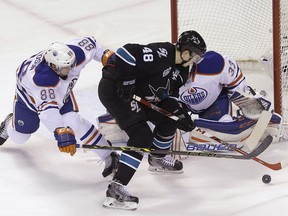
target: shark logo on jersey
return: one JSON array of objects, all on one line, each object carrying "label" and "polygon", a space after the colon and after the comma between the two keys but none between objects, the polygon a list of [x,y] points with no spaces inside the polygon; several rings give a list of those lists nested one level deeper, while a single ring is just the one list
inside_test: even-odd
[{"label": "shark logo on jersey", "polygon": [[170,80],[168,79],[165,87],[158,87],[156,90],[153,86],[149,85],[149,87],[153,95],[154,96],[147,96],[145,97],[147,101],[152,102],[158,102],[164,99],[169,97],[170,93]]},{"label": "shark logo on jersey", "polygon": [[[199,104],[207,98],[208,94],[208,93],[205,89],[197,87],[193,87],[195,88],[190,88],[189,90],[184,92],[180,95],[180,99],[183,101],[184,101],[189,104],[195,105]],[[188,95],[187,93],[188,91]]]}]

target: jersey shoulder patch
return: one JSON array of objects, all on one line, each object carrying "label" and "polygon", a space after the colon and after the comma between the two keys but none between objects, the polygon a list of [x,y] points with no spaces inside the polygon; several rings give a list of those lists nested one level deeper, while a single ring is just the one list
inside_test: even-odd
[{"label": "jersey shoulder patch", "polygon": [[81,63],[85,61],[85,54],[83,50],[79,47],[74,45],[67,45],[69,48],[73,50],[76,56],[76,58],[77,66],[81,64]]},{"label": "jersey shoulder patch", "polygon": [[35,76],[34,74],[33,79],[34,83],[38,86],[45,87],[53,87],[57,85],[60,79],[58,75],[44,62],[42,62],[36,67],[35,72]]},{"label": "jersey shoulder patch", "polygon": [[130,65],[134,66],[136,65],[136,61],[135,57],[128,51],[131,47],[134,47],[139,45],[127,44],[125,46],[121,47],[116,50],[116,56],[123,60],[125,62],[129,64]]},{"label": "jersey shoulder patch", "polygon": [[204,56],[204,58],[197,66],[197,73],[199,74],[203,74],[210,75],[217,74],[221,73],[225,65],[225,61],[222,55],[214,51],[207,51]]}]

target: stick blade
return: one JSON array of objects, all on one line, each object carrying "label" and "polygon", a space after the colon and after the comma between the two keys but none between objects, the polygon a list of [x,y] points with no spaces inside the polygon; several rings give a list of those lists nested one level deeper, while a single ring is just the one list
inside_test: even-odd
[{"label": "stick blade", "polygon": [[271,119],[272,115],[272,113],[268,111],[264,110],[263,110],[257,122],[255,127],[254,127],[253,131],[250,136],[249,136],[247,140],[244,141],[246,145],[249,149],[250,150],[254,149],[257,145],[260,139],[264,133]]}]

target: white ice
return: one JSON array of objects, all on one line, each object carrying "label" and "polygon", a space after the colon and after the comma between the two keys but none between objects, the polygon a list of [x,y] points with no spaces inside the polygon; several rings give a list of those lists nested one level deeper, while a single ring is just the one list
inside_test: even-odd
[{"label": "white ice", "polygon": [[[59,152],[54,137],[42,126],[25,145],[17,145],[8,140],[0,149],[0,216],[7,216],[94,216],[98,215],[117,216],[139,215],[143,216],[174,215],[213,216],[286,216],[288,212],[286,206],[288,202],[288,173],[287,169],[276,171],[271,170],[256,162],[251,160],[213,159],[207,158],[188,158],[184,160],[184,174],[178,175],[156,175],[148,172],[145,158],[128,187],[129,191],[140,198],[139,208],[133,212],[129,211],[105,209],[102,205],[109,182],[101,177],[103,165],[98,163],[99,159],[94,153],[78,151],[74,158]],[[123,0],[111,1],[89,0],[40,0],[0,0],[0,20],[1,24],[0,43],[1,54],[0,56],[1,74],[0,93],[1,121],[11,112],[15,85],[15,71],[19,64],[25,59],[48,46],[51,42],[58,41],[64,42],[82,35],[92,35],[105,46],[114,49],[130,42],[146,43],[160,41],[170,41],[170,9],[168,0]],[[75,89],[75,93],[80,107],[80,113],[86,118],[96,124],[96,117],[106,112],[99,101],[97,91],[98,82],[101,75],[101,65],[97,63],[90,63],[83,73]],[[283,143],[271,146],[259,157],[270,163],[276,163],[288,157],[288,145]],[[272,182],[267,185],[262,183],[261,179],[264,174],[271,174]],[[266,78],[262,80],[267,82],[271,85],[271,80]]]}]

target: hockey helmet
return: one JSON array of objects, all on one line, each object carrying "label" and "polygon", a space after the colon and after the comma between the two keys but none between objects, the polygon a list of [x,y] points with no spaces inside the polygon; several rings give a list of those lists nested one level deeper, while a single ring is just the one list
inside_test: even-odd
[{"label": "hockey helmet", "polygon": [[207,49],[206,44],[204,40],[201,36],[200,34],[193,30],[189,30],[184,32],[180,35],[176,44],[176,48],[181,52],[187,50],[190,52],[190,56],[193,53],[198,54],[196,55],[202,56],[204,55]]},{"label": "hockey helmet", "polygon": [[49,46],[44,55],[44,57],[49,67],[53,69],[57,74],[60,74],[62,68],[69,68],[70,66],[71,70],[76,64],[76,56],[73,50],[70,48],[65,44],[58,42],[54,42]]}]

